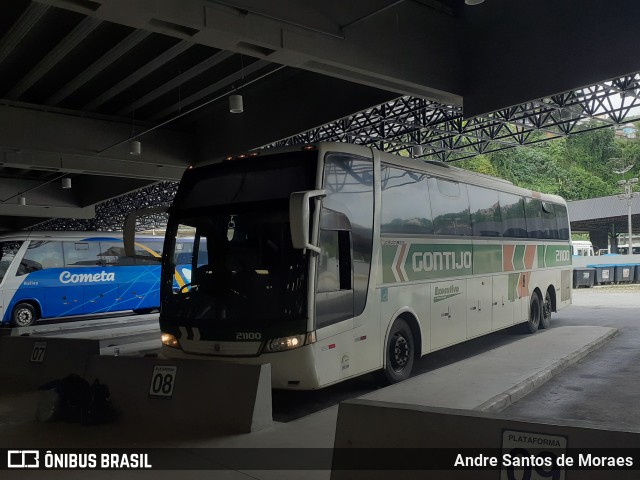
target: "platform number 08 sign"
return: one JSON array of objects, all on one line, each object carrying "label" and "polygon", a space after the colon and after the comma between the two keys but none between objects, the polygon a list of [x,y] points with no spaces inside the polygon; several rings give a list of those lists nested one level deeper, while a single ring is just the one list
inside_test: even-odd
[{"label": "platform number 08 sign", "polygon": [[155,365],[152,374],[149,395],[155,397],[161,397],[168,398],[172,397],[177,373],[177,366],[173,366]]}]

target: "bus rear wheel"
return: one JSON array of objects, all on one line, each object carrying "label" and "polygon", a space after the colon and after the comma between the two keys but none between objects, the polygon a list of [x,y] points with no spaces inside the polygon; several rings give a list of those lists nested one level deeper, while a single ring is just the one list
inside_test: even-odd
[{"label": "bus rear wheel", "polygon": [[524,325],[525,332],[531,333],[535,333],[538,329],[540,325],[542,316],[542,306],[540,298],[537,293],[533,293],[531,297],[529,319]]},{"label": "bus rear wheel", "polygon": [[32,325],[37,319],[37,314],[35,308],[31,304],[25,303],[18,303],[14,308],[12,314],[12,319],[11,324],[16,327],[24,327]]},{"label": "bus rear wheel", "polygon": [[400,318],[395,320],[390,331],[385,351],[385,366],[382,371],[382,380],[386,383],[393,384],[404,380],[409,377],[413,366],[415,355],[415,345],[412,332],[407,322]]},{"label": "bus rear wheel", "polygon": [[549,328],[551,323],[552,306],[551,297],[548,291],[545,296],[545,299],[542,306],[542,310],[540,324],[540,328],[545,329]]}]

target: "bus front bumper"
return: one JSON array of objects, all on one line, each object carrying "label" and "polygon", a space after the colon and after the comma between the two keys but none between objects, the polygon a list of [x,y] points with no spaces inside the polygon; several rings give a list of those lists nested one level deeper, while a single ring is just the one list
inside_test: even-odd
[{"label": "bus front bumper", "polygon": [[186,353],[182,349],[170,347],[163,345],[160,353],[161,357],[169,359],[173,358],[212,361],[224,363],[245,364],[250,365],[271,364],[271,382],[273,388],[280,389],[311,390],[320,388],[313,355],[313,345],[307,345],[291,350],[249,357],[204,355]]}]

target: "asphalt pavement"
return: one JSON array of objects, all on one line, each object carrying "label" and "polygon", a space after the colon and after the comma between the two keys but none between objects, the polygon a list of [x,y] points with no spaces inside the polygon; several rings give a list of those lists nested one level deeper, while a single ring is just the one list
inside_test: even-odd
[{"label": "asphalt pavement", "polygon": [[553,328],[564,326],[591,326],[595,325],[616,328],[619,333],[607,343],[506,409],[504,413],[546,420],[560,419],[567,420],[584,420],[600,424],[607,427],[640,431],[640,380],[640,292],[640,285],[615,286],[573,290],[573,305],[553,317]]}]

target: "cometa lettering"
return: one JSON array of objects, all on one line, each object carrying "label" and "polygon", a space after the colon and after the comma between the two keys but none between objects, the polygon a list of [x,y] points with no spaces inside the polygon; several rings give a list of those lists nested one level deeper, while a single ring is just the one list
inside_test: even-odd
[{"label": "cometa lettering", "polygon": [[93,283],[102,282],[115,281],[115,272],[110,272],[108,273],[104,271],[97,273],[92,274],[90,273],[73,274],[68,271],[62,271],[59,277],[60,282],[65,284],[74,283]]},{"label": "cometa lettering", "polygon": [[412,267],[415,272],[424,271],[456,270],[461,269],[471,269],[472,265],[472,253],[469,251],[454,252],[450,251],[448,252],[415,252],[412,256]]}]

